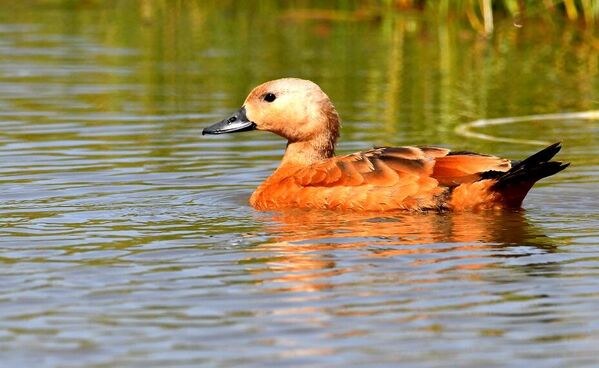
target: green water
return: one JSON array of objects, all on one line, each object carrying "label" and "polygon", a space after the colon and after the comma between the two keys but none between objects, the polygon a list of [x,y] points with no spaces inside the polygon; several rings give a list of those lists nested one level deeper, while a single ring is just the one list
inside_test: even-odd
[{"label": "green water", "polygon": [[[599,103],[599,44],[592,29],[526,19],[520,29],[510,19],[498,20],[493,38],[482,38],[467,24],[420,13],[384,13],[372,16],[349,10],[317,12],[271,2],[44,1],[1,4],[0,26],[0,366],[12,367],[318,366],[323,367],[404,366],[409,367],[598,366],[599,300],[598,119],[566,116],[470,128],[472,132],[488,134],[491,140],[465,136],[455,130],[477,119],[598,110]],[[403,214],[367,216],[311,211],[257,212],[246,204],[251,191],[277,166],[286,142],[262,132],[202,138],[201,129],[236,110],[254,85],[283,75],[313,79],[331,96],[344,121],[339,152],[345,153],[380,145],[431,144],[521,158],[540,148],[525,141],[563,142],[562,160],[572,162],[572,167],[534,187],[521,213]]]}]

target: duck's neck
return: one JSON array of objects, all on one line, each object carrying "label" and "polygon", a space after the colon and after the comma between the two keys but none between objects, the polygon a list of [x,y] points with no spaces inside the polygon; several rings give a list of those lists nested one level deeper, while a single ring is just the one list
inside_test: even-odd
[{"label": "duck's neck", "polygon": [[337,132],[328,132],[306,141],[295,141],[297,142],[288,141],[288,143],[280,167],[291,165],[296,166],[306,166],[334,156],[334,152],[337,136],[336,137]]},{"label": "duck's neck", "polygon": [[312,164],[334,156],[336,141],[339,136],[340,122],[338,113],[328,98],[321,104],[323,112],[319,115],[322,122],[321,126],[322,130],[306,139],[298,140],[289,140],[280,167],[281,168],[291,165],[298,166],[307,166]]}]

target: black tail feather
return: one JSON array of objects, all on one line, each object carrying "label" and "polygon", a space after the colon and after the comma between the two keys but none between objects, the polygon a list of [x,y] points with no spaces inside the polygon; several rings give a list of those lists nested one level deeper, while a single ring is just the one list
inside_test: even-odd
[{"label": "black tail feather", "polygon": [[507,188],[519,188],[522,193],[522,198],[520,198],[520,202],[535,182],[544,178],[558,173],[570,165],[569,163],[564,163],[557,161],[550,161],[562,148],[561,143],[558,142],[517,163],[507,172],[498,178],[492,189],[499,191],[503,191]]},{"label": "black tail feather", "polygon": [[516,168],[528,165],[532,165],[543,162],[548,162],[552,158],[562,149],[561,142],[557,142],[549,146],[536,153],[521,161],[511,161],[514,165],[512,169],[516,169]]}]

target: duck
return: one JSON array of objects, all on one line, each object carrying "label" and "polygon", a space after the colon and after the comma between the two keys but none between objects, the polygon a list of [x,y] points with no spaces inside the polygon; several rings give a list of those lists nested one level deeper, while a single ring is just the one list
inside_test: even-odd
[{"label": "duck", "polygon": [[417,211],[465,211],[519,209],[526,195],[536,182],[563,170],[570,164],[550,160],[561,150],[561,143],[555,143],[522,160],[514,160],[467,151],[453,151],[447,148],[435,146],[421,146],[377,147],[359,152],[336,156],[335,149],[340,129],[340,117],[331,100],[317,84],[309,80],[294,78],[282,78],[260,84],[250,92],[241,108],[228,117],[202,130],[202,135],[211,135],[243,132],[256,130],[275,133],[288,141],[279,167],[250,195],[249,203],[258,210],[268,211],[297,208],[368,212],[383,212],[400,210]]}]

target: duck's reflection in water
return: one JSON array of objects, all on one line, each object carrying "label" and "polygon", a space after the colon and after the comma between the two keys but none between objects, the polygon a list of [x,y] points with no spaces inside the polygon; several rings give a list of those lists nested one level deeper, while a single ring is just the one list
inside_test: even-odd
[{"label": "duck's reflection in water", "polygon": [[[267,224],[266,228],[271,240],[252,249],[269,255],[266,259],[267,271],[276,274],[274,281],[287,283],[285,289],[297,291],[320,290],[333,286],[329,281],[331,277],[351,271],[352,267],[347,263],[364,265],[364,261],[375,258],[397,258],[402,267],[418,268],[437,263],[447,263],[439,269],[478,269],[492,267],[501,258],[522,256],[534,252],[550,252],[553,247],[550,241],[542,235],[541,229],[529,223],[523,211],[442,213],[435,212],[417,213],[367,214],[306,210],[290,210],[273,214],[261,214],[261,220]],[[510,248],[521,247],[520,251],[505,251]],[[350,257],[355,262],[347,261],[344,257]]]}]

